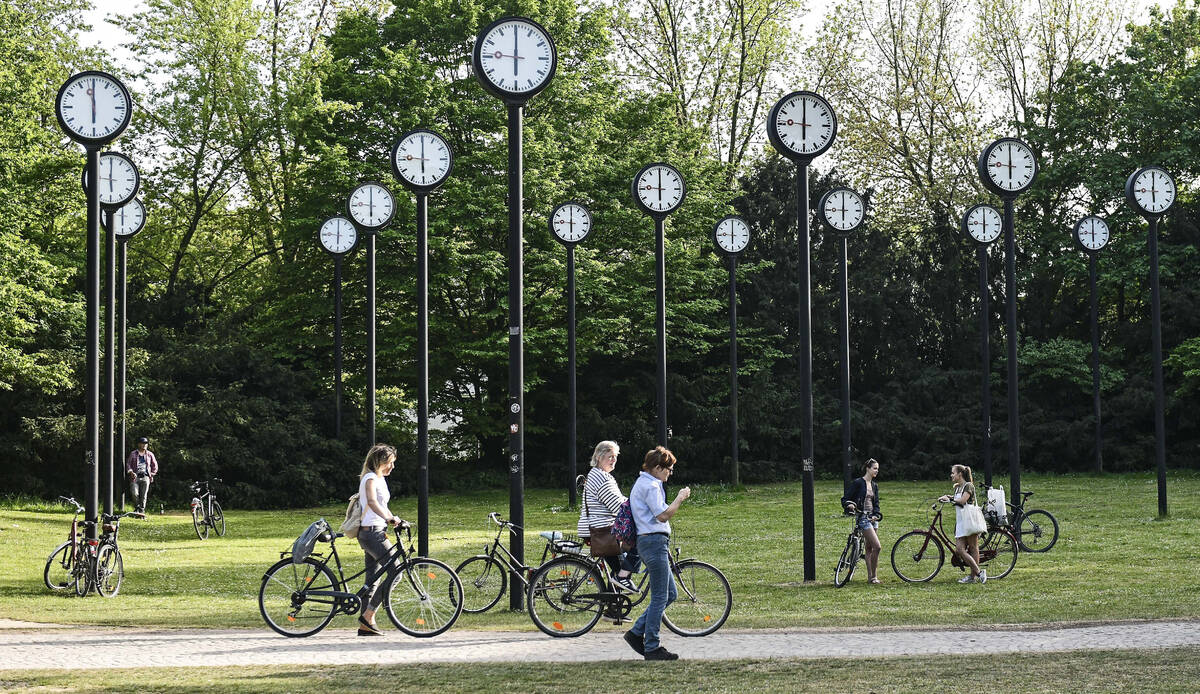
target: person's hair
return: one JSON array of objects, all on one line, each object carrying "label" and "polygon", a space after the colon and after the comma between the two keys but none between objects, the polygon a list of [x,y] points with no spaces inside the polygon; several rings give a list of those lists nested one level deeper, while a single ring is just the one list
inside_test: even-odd
[{"label": "person's hair", "polygon": [[378,472],[378,469],[390,461],[394,462],[397,456],[396,451],[392,446],[384,444],[376,444],[367,453],[360,475],[360,479],[367,474],[371,472]]},{"label": "person's hair", "polygon": [[616,442],[609,440],[604,440],[597,444],[591,457],[590,462],[590,467],[597,467],[601,459],[610,453],[619,454],[619,447]]},{"label": "person's hair", "polygon": [[647,472],[651,472],[656,469],[661,468],[669,468],[674,466],[677,460],[673,453],[666,448],[660,445],[649,451],[645,456],[642,468]]},{"label": "person's hair", "polygon": [[870,457],[863,465],[862,472],[865,475],[867,471],[869,471],[872,466],[878,464],[878,461]]},{"label": "person's hair", "polygon": [[973,483],[972,472],[970,467],[965,465],[957,464],[952,466],[952,471],[957,472],[961,475],[965,482],[969,483]]}]

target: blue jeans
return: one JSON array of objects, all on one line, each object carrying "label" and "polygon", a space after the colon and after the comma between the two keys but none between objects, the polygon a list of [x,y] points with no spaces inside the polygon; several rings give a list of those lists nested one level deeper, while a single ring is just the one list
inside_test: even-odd
[{"label": "blue jeans", "polygon": [[631,629],[631,633],[644,638],[644,649],[647,653],[660,647],[659,634],[664,611],[677,598],[677,592],[671,572],[668,552],[669,537],[662,535],[640,535],[637,541],[637,549],[642,561],[645,565],[650,587],[649,605],[639,617]]}]

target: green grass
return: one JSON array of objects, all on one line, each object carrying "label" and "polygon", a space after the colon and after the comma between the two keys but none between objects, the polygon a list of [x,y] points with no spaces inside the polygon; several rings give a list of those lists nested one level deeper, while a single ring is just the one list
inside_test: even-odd
[{"label": "green grass", "polygon": [[77,691],[150,693],[206,691],[237,692],[374,692],[380,687],[427,692],[531,691],[546,692],[734,692],[757,691],[786,692],[917,692],[973,690],[1035,694],[1069,692],[1144,692],[1152,688],[1156,694],[1194,693],[1200,673],[1200,648],[1179,649],[972,656],[969,661],[955,656],[855,659],[794,659],[659,663],[620,661],[556,665],[544,663],[434,664],[395,666],[291,666],[147,669],[96,671],[0,671],[0,691],[42,692]]},{"label": "green grass", "polygon": [[[817,583],[802,583],[800,485],[754,485],[741,490],[701,486],[672,523],[684,556],[696,556],[721,567],[733,585],[735,605],[727,627],[748,628],[882,624],[1019,623],[1138,618],[1200,617],[1200,577],[1194,569],[1200,556],[1200,475],[1173,472],[1170,482],[1170,518],[1158,520],[1153,476],[1025,477],[1024,488],[1037,492],[1032,505],[1052,510],[1063,527],[1059,544],[1048,554],[1022,554],[1010,577],[981,586],[960,586],[954,581],[962,575],[948,564],[931,584],[903,584],[892,571],[887,557],[893,542],[902,532],[927,523],[924,500],[949,490],[947,483],[882,481],[882,586],[867,586],[861,573],[844,590],[831,587],[832,572],[850,523],[839,515],[840,482],[818,482],[816,489]],[[66,535],[70,513],[0,509],[0,617],[43,622],[166,627],[264,627],[255,601],[262,573],[315,517],[339,518],[345,507],[268,512],[227,511],[229,535],[200,542],[193,533],[189,517],[179,510],[144,521],[127,520],[121,534],[127,580],[117,599],[77,598],[50,592],[40,582],[45,557]],[[431,498],[433,555],[453,565],[482,549],[495,533],[486,520],[487,511],[507,512],[507,494],[500,491]],[[537,530],[573,530],[577,513],[563,509],[564,493],[530,489],[526,504],[527,557],[536,562],[543,545]],[[526,615],[501,609],[505,602],[488,614],[462,616],[456,628],[534,629]],[[343,540],[338,545],[346,566],[357,572],[363,564],[357,542]],[[394,512],[415,521],[415,498],[394,500]],[[340,616],[333,626],[350,627],[353,618]]]}]

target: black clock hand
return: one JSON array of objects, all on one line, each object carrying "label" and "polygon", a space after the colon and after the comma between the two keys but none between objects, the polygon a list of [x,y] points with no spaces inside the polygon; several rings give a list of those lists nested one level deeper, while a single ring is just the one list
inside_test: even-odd
[{"label": "black clock hand", "polygon": [[425,137],[423,134],[420,138],[421,144],[421,171],[424,176],[425,170],[425,165],[424,163],[426,159],[425,154]]},{"label": "black clock hand", "polygon": [[801,124],[802,128],[802,141],[806,140],[807,116],[806,111],[807,101],[802,101],[802,120]]},{"label": "black clock hand", "polygon": [[658,194],[659,202],[662,203],[662,193],[663,189],[662,184],[662,171],[663,170],[659,169],[658,174]]},{"label": "black clock hand", "polygon": [[518,74],[518,56],[519,52],[518,47],[518,32],[516,28],[514,28],[514,50],[513,57],[514,75],[514,79]]},{"label": "black clock hand", "polygon": [[87,92],[91,99],[91,104],[92,122],[94,126],[96,119],[96,114],[95,85],[95,81],[93,78],[91,88],[87,90]]}]

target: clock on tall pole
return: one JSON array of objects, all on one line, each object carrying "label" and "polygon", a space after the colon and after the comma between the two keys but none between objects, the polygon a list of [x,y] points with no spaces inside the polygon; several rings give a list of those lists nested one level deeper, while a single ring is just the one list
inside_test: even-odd
[{"label": "clock on tall pole", "polygon": [[1100,383],[1097,269],[1099,253],[1110,241],[1110,230],[1105,220],[1095,215],[1090,215],[1081,219],[1075,226],[1073,235],[1077,244],[1088,255],[1089,277],[1091,351],[1091,362],[1093,382],[1093,412],[1095,423],[1095,472],[1099,473],[1103,471],[1103,445],[1100,391]]},{"label": "clock on tall pole", "polygon": [[851,436],[849,327],[847,249],[849,236],[861,227],[865,219],[866,205],[861,196],[849,188],[839,187],[830,190],[818,201],[817,213],[824,225],[839,236],[839,267],[842,310],[841,315],[841,353],[842,361],[841,418],[842,450],[844,477],[844,490],[848,493],[850,482],[855,475],[853,467]]},{"label": "clock on tall pole", "polygon": [[567,294],[566,298],[568,334],[568,466],[567,483],[570,508],[574,508],[577,504],[575,479],[577,474],[577,398],[576,377],[575,254],[575,246],[583,241],[592,230],[592,218],[588,209],[581,203],[572,201],[557,205],[550,215],[549,224],[552,235],[567,249]]},{"label": "clock on tall pole", "polygon": [[666,163],[659,162],[646,165],[634,177],[632,183],[632,195],[637,206],[655,221],[656,245],[656,345],[657,367],[656,377],[657,391],[657,445],[667,446],[669,434],[667,414],[667,388],[665,282],[665,221],[668,215],[679,208],[686,197],[687,189],[683,178],[678,170]]},{"label": "clock on tall pole", "polygon": [[[100,149],[120,136],[130,122],[133,106],[129,91],[121,81],[110,74],[99,71],[85,71],[73,75],[62,85],[56,96],[55,114],[61,128],[71,139],[84,146],[86,153],[88,178],[94,182],[99,176]],[[84,461],[86,534],[89,539],[97,538],[99,497],[100,409],[99,317],[100,295],[100,186],[88,186],[85,192],[87,213],[86,258],[86,331],[85,430]]]},{"label": "clock on tall pole", "polygon": [[713,227],[713,240],[720,252],[726,256],[729,269],[729,311],[730,333],[730,408],[731,438],[730,483],[735,487],[740,484],[739,455],[738,384],[736,271],[739,256],[748,247],[751,237],[750,229],[745,220],[737,216],[726,216]]},{"label": "clock on tall pole", "polygon": [[1020,425],[1018,384],[1018,344],[1016,302],[1017,296],[1015,269],[1015,199],[1032,185],[1038,173],[1037,157],[1026,143],[1016,138],[1000,138],[985,147],[978,158],[977,166],[983,185],[1005,202],[1003,220],[1006,252],[1005,275],[1008,411],[1009,434],[1008,439],[1008,459],[1010,478],[1010,497],[1019,500],[1021,491],[1020,448]]},{"label": "clock on tall pole", "polygon": [[428,196],[447,181],[453,168],[453,154],[449,144],[441,135],[429,129],[419,128],[403,134],[393,146],[391,160],[394,175],[415,195],[417,231],[417,373],[418,395],[417,402],[418,486],[418,553],[423,556],[429,555],[429,463],[428,288]]},{"label": "clock on tall pole", "polygon": [[795,91],[784,96],[776,102],[768,114],[767,133],[772,146],[782,155],[792,160],[797,168],[796,191],[796,209],[799,250],[799,289],[800,301],[799,314],[801,391],[800,398],[802,413],[801,431],[803,542],[804,581],[811,581],[816,579],[815,566],[814,474],[811,321],[811,257],[808,167],[814,158],[826,152],[835,140],[838,126],[836,116],[830,104],[821,96],[811,91]]},{"label": "clock on tall pole", "polygon": [[1158,507],[1160,516],[1167,516],[1165,445],[1165,395],[1162,368],[1161,306],[1157,236],[1158,222],[1169,210],[1175,202],[1177,190],[1173,177],[1161,166],[1148,166],[1136,171],[1126,180],[1126,195],[1128,203],[1148,221],[1149,278],[1151,289],[1152,327],[1152,362],[1155,397],[1156,462],[1158,482]]},{"label": "clock on tall pole", "polygon": [[368,436],[371,446],[376,444],[376,422],[377,416],[376,385],[376,239],[378,232],[388,225],[394,217],[395,201],[389,189],[377,182],[370,181],[359,184],[352,192],[347,201],[347,211],[349,218],[367,239],[367,327],[366,399],[368,426]]},{"label": "clock on tall pole", "polygon": [[1001,236],[1004,227],[1001,213],[993,207],[985,204],[978,204],[966,210],[962,222],[962,232],[967,239],[975,243],[979,267],[981,381],[981,454],[986,486],[992,486],[993,469],[990,418],[991,397],[990,370],[990,303],[988,257],[988,247]]},{"label": "clock on tall pole", "polygon": [[[557,49],[548,31],[536,21],[527,17],[507,16],[494,21],[482,29],[476,38],[472,53],[472,69],[484,90],[505,103],[507,114],[508,164],[508,254],[509,258],[508,335],[509,339],[508,468],[510,475],[510,497],[509,520],[519,526],[524,525],[524,379],[523,356],[523,109],[528,100],[549,86],[557,69]],[[522,533],[511,533],[510,550],[519,564],[524,561],[524,539]],[[519,610],[523,604],[522,592],[514,589],[510,594],[510,609]],[[518,585],[520,580],[517,573],[512,572],[512,585]]]},{"label": "clock on tall pole", "polygon": [[342,265],[343,257],[358,245],[358,231],[354,224],[344,216],[333,216],[323,221],[318,232],[318,240],[321,246],[334,260],[334,277],[333,288],[335,329],[334,334],[335,388],[335,438],[340,440],[342,428],[343,352],[342,335]]}]

